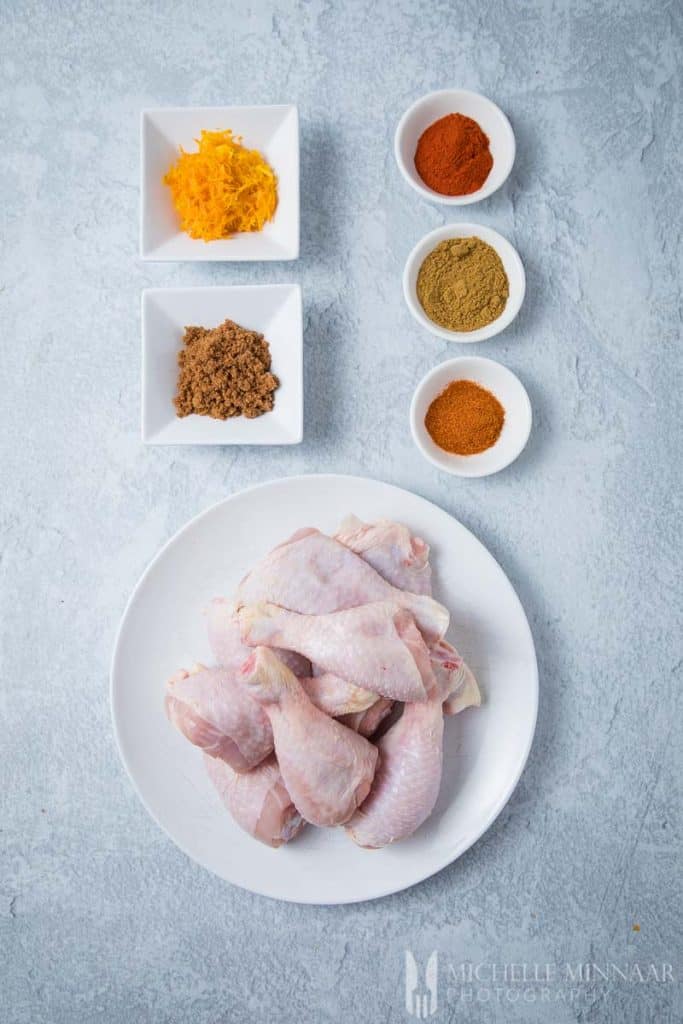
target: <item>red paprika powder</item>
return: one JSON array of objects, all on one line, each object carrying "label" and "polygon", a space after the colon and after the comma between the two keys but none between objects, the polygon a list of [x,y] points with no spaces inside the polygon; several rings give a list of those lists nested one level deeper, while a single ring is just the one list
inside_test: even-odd
[{"label": "red paprika powder", "polygon": [[489,174],[493,164],[488,138],[476,121],[460,113],[452,113],[441,118],[429,126],[420,137],[415,154],[415,166],[418,173],[427,186],[441,194],[450,196],[471,194],[481,188]]}]

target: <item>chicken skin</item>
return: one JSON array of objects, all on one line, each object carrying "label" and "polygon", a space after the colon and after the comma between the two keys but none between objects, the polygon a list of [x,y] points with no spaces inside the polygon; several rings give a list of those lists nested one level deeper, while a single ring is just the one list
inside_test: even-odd
[{"label": "chicken skin", "polygon": [[349,819],[368,794],[374,776],[378,749],[367,740],[317,709],[310,701],[293,673],[267,648],[259,647],[242,667],[243,678],[271,721],[278,764],[285,785],[295,806],[303,818],[315,825],[330,826],[341,824]]}]

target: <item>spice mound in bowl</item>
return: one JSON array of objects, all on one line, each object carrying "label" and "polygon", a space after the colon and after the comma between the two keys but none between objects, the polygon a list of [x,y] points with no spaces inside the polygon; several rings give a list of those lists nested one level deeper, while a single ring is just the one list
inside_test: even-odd
[{"label": "spice mound in bowl", "polygon": [[424,183],[435,192],[447,196],[469,195],[481,189],[489,175],[493,164],[488,137],[475,120],[460,113],[450,113],[433,122],[420,136],[415,153],[414,161],[417,172]]},{"label": "spice mound in bowl", "polygon": [[415,192],[428,201],[454,206],[467,205],[485,199],[501,187],[508,177],[515,158],[515,138],[509,120],[496,104],[482,95],[461,89],[442,89],[425,95],[412,104],[405,112],[397,125],[394,142],[395,156],[400,173]]},{"label": "spice mound in bowl", "polygon": [[489,227],[474,223],[451,223],[431,231],[416,244],[407,259],[403,276],[404,298],[411,314],[418,323],[432,334],[450,341],[470,343],[483,341],[499,333],[512,323],[521,307],[525,292],[525,273],[519,254],[507,239]]},{"label": "spice mound in bowl", "polygon": [[274,405],[274,393],[279,385],[278,378],[270,372],[271,358],[269,346],[263,335],[246,329],[230,320],[226,320],[216,328],[209,329],[197,326],[186,327],[183,339],[183,347],[178,355],[179,375],[174,403],[178,417],[196,414],[224,420],[239,415],[252,419],[272,410]]},{"label": "spice mound in bowl", "polygon": [[528,440],[532,420],[531,405],[524,386],[514,373],[496,361],[479,357],[461,357],[444,362],[432,369],[418,385],[411,404],[410,417],[411,431],[416,445],[425,458],[442,471],[461,477],[482,477],[499,471],[516,459]]},{"label": "spice mound in bowl", "polygon": [[425,426],[431,438],[441,450],[460,455],[472,455],[485,451],[497,442],[503,428],[506,412],[497,397],[474,381],[461,379],[452,381],[430,404],[425,417]]},{"label": "spice mound in bowl", "polygon": [[192,238],[210,241],[232,237],[235,233],[260,231],[274,216],[277,206],[277,179],[273,170],[259,151],[244,148],[241,138],[233,135],[230,129],[220,131],[201,130],[197,151],[192,153],[180,149],[180,156],[164,177],[164,183],[170,188],[173,202],[183,230]]},{"label": "spice mound in bowl", "polygon": [[493,247],[477,237],[449,238],[441,242],[430,252],[421,265],[417,279],[417,296],[425,313],[433,323],[452,331],[467,332],[486,327],[502,314],[509,296],[509,283],[501,258]]}]

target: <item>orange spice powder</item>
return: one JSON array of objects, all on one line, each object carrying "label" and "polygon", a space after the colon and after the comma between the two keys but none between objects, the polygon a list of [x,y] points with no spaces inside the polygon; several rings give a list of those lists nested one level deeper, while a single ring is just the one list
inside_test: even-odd
[{"label": "orange spice powder", "polygon": [[493,394],[473,381],[467,380],[455,380],[450,383],[430,405],[425,418],[425,426],[432,439],[441,449],[453,454],[466,455],[477,454],[491,447],[498,440],[504,424],[505,409]]},{"label": "orange spice powder", "polygon": [[493,158],[490,151],[488,138],[476,121],[459,113],[451,113],[434,122],[423,133],[418,142],[414,160],[417,172],[428,187],[441,194],[449,196],[472,194],[483,186],[493,166]]}]

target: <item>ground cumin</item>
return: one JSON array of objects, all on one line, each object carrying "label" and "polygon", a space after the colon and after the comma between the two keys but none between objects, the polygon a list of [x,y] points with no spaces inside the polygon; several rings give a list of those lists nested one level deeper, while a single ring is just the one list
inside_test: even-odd
[{"label": "ground cumin", "polygon": [[425,258],[418,273],[416,288],[418,298],[427,316],[435,323],[451,331],[468,332],[486,326],[500,316],[504,309],[509,295],[509,283],[502,261],[494,248],[477,237],[445,239]]},{"label": "ground cumin", "polygon": [[242,415],[248,418],[254,418],[273,409],[274,393],[279,385],[278,378],[270,372],[271,358],[268,343],[261,334],[246,329],[227,319],[216,328],[208,329],[197,326],[186,327],[181,351],[178,356],[179,373],[174,404],[179,418],[195,413],[221,419]]},{"label": "ground cumin", "polygon": [[450,383],[430,405],[425,418],[425,426],[433,441],[442,449],[450,453],[462,455],[476,454],[490,448],[498,439],[503,427],[505,416],[504,408],[492,393],[471,380],[457,380]]}]

